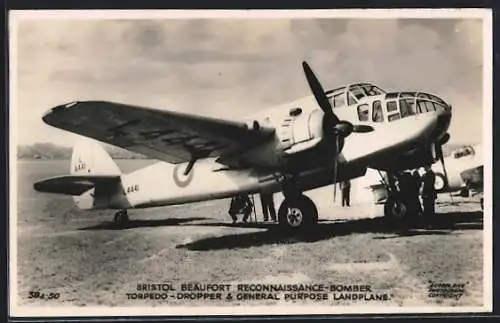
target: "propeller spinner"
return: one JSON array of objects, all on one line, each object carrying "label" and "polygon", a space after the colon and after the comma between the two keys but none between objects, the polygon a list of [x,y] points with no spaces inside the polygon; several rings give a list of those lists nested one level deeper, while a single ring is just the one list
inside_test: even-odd
[{"label": "propeller spinner", "polygon": [[373,127],[366,125],[354,125],[348,121],[339,119],[335,114],[322,86],[307,62],[303,61],[302,65],[307,81],[314,96],[319,106],[322,110],[324,114],[323,125],[323,130],[326,135],[333,137],[335,144],[335,152],[336,156],[334,160],[334,172],[333,176],[334,188],[334,201],[336,197],[336,187],[337,177],[338,157],[344,144],[344,139],[353,132],[361,133],[365,133],[373,131]]}]

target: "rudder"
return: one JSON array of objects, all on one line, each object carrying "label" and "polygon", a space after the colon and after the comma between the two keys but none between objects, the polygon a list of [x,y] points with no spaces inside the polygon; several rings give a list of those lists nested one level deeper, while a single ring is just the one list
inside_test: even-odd
[{"label": "rudder", "polygon": [[79,209],[96,209],[119,208],[127,204],[122,199],[122,194],[121,171],[115,162],[102,146],[97,142],[89,140],[83,140],[74,145],[71,161],[71,167],[70,171],[71,175],[76,176],[89,177],[89,182],[98,177],[102,177],[107,180],[94,183],[94,187],[80,195],[72,197]]}]

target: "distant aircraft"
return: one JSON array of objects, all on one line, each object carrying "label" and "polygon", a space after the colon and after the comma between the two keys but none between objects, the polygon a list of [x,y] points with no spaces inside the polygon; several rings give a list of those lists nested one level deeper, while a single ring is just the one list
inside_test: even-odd
[{"label": "distant aircraft", "polygon": [[279,208],[278,221],[283,228],[297,230],[310,227],[319,221],[316,205],[302,192],[364,175],[368,167],[387,172],[389,180],[387,186],[391,196],[387,201],[386,216],[391,219],[401,219],[408,215],[395,190],[394,181],[398,170],[416,168],[443,159],[442,146],[449,138],[447,131],[451,118],[451,106],[442,99],[434,95],[420,92],[387,92],[372,84],[366,83],[352,84],[325,92],[308,64],[304,61],[302,66],[313,95],[277,107],[238,121],[207,117],[103,101],[79,101],[54,107],[43,116],[43,121],[52,126],[145,155],[160,162],[124,175],[100,145],[89,142],[75,146],[72,158],[70,175],[47,179],[33,184],[37,191],[72,195],[81,209],[116,209],[115,222],[122,223],[128,221],[127,210],[163,206],[232,197],[239,194],[270,192],[283,192],[285,198]]},{"label": "distant aircraft", "polygon": [[467,179],[468,172],[471,172],[483,167],[482,145],[467,145],[451,152],[451,154],[445,158],[446,169],[439,163],[432,164],[432,168],[436,175],[436,179],[435,188],[438,193],[451,193],[461,191],[461,195],[468,196],[469,189],[473,188],[475,189],[482,185],[482,175],[478,182],[473,178]]}]

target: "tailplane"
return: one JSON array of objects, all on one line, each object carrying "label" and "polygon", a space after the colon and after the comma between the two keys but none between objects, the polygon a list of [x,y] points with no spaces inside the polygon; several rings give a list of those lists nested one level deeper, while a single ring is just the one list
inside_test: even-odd
[{"label": "tailplane", "polygon": [[97,143],[89,141],[83,141],[74,146],[71,162],[70,175],[59,176],[43,180],[35,183],[34,186],[35,191],[50,193],[63,194],[72,196],[77,206],[82,209],[125,208],[129,206],[123,192],[120,169],[103,147]]}]

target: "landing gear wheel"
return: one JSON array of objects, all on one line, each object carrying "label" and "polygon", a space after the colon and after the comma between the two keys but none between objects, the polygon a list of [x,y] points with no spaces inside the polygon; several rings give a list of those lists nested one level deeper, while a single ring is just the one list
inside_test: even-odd
[{"label": "landing gear wheel", "polygon": [[299,195],[296,199],[285,199],[280,206],[278,213],[278,218],[280,226],[284,229],[287,230],[297,231],[309,228],[316,224],[318,220],[318,214],[316,206],[311,199],[303,195]]},{"label": "landing gear wheel", "polygon": [[444,174],[440,173],[435,173],[435,183],[434,187],[436,192],[439,193],[443,192],[446,188],[448,185],[447,180]]},{"label": "landing gear wheel", "polygon": [[129,219],[128,214],[126,210],[121,210],[117,212],[116,211],[114,218],[114,223],[118,225],[123,225],[129,222]]},{"label": "landing gear wheel", "polygon": [[408,220],[408,208],[406,204],[402,201],[393,197],[389,197],[384,205],[384,214],[386,218],[394,224],[398,225],[402,224]]}]

